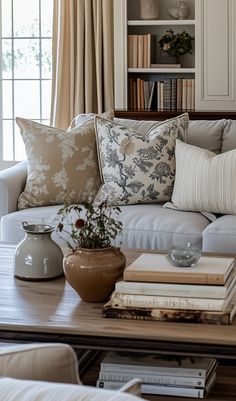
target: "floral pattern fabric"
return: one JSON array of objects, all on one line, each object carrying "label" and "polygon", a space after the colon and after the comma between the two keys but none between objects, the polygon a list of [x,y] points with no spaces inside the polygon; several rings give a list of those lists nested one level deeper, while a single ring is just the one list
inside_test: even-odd
[{"label": "floral pattern fabric", "polygon": [[[94,130],[94,119],[81,126],[75,128],[68,131],[40,124],[33,121],[21,118],[16,118],[25,145],[28,164],[28,175],[25,189],[18,199],[18,210],[30,207],[35,207],[67,203],[77,203],[94,198],[101,184],[97,156],[95,131]],[[113,118],[113,109],[102,115],[107,118]]]},{"label": "floral pattern fabric", "polygon": [[189,119],[187,112],[182,115],[158,124],[145,134],[123,125],[118,124],[100,117],[95,117],[95,129],[97,138],[98,156],[101,176],[103,183],[95,199],[94,203],[99,203],[105,200],[112,204],[120,205],[125,204],[148,203],[156,203],[165,202],[171,199],[173,188],[175,173],[175,141],[177,138],[184,141],[187,133]]}]

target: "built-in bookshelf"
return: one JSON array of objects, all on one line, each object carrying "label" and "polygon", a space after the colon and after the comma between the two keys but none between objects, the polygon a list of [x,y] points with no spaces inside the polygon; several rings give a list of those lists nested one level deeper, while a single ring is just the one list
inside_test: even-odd
[{"label": "built-in bookshelf", "polygon": [[188,54],[180,57],[177,63],[174,64],[161,62],[160,57],[159,40],[166,31],[170,29],[175,33],[188,32],[191,36],[195,38],[195,1],[191,0],[187,2],[189,15],[185,20],[171,19],[167,11],[169,7],[173,6],[173,1],[169,0],[158,0],[158,19],[152,20],[142,20],[140,17],[140,2],[136,0],[126,0],[126,6],[127,17],[126,22],[126,36],[127,70],[126,80],[127,92],[127,105],[128,109],[141,110],[149,109],[154,110],[191,110],[195,109],[195,46],[193,40],[193,50],[192,54]]},{"label": "built-in bookshelf", "polygon": [[[158,0],[158,19],[146,20],[140,18],[140,0],[115,0],[114,5],[114,30],[115,60],[114,64],[115,80],[115,109],[149,110],[158,111],[158,82],[162,82],[167,79],[175,80],[179,79],[194,80],[194,92],[188,97],[195,100],[190,104],[181,106],[181,110],[211,110],[232,111],[236,109],[236,59],[235,55],[236,37],[236,13],[235,0],[229,0],[225,1],[217,0],[184,0],[189,10],[188,16],[184,19],[172,19],[168,13],[169,7],[176,7],[176,0]],[[192,54],[187,54],[180,57],[175,67],[161,66],[159,60],[160,55],[158,43],[163,34],[170,29],[176,33],[187,32],[194,38]],[[150,109],[145,107],[150,105],[150,100],[138,105],[131,98],[133,91],[130,86],[135,86],[138,79],[142,81],[155,82],[155,88]],[[137,45],[137,51],[146,47],[145,43],[149,43],[149,55],[147,60],[147,50],[141,64],[130,63],[131,55],[129,49],[130,37],[139,37],[141,46]],[[135,94],[142,98],[142,87],[141,94]]]}]

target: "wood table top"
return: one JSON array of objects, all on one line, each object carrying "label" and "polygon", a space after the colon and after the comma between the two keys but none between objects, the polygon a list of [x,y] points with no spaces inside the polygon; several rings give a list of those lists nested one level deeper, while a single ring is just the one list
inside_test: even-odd
[{"label": "wood table top", "polygon": [[[13,257],[15,248],[13,245],[0,243],[0,337],[4,338],[4,332],[46,333],[58,336],[65,336],[69,335],[94,339],[99,338],[115,338],[124,342],[126,340],[156,343],[182,343],[191,348],[192,343],[201,347],[205,344],[214,348],[220,345],[235,350],[236,356],[236,320],[231,326],[184,323],[122,320],[118,319],[107,319],[102,317],[102,303],[88,303],[81,301],[78,295],[66,281],[64,277],[44,282],[34,282],[18,280],[13,276]],[[143,250],[129,250],[124,252],[127,257],[127,264],[133,261]]]}]

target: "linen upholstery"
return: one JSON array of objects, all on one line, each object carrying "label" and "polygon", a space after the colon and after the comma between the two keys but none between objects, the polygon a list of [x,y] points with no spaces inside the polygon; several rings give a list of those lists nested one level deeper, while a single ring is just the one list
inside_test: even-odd
[{"label": "linen upholstery", "polygon": [[228,151],[236,148],[236,121],[234,120],[229,119],[225,125],[225,128],[223,132],[222,142],[221,153],[224,153]]},{"label": "linen upholstery", "polygon": [[[227,130],[230,125],[228,125],[228,120],[222,119],[220,120],[205,120],[189,121],[188,131],[186,137],[186,143],[201,147],[212,151],[216,153],[221,153],[222,135],[226,135]],[[140,131],[146,133],[151,129],[161,122],[144,120],[137,120],[117,118],[115,116],[114,121],[120,124],[127,125],[135,130]],[[232,121],[232,127],[236,133],[236,130],[234,124],[236,125],[236,122]],[[234,135],[234,143],[236,148],[236,135]],[[233,129],[232,132],[233,135]]]},{"label": "linen upholstery", "polygon": [[2,378],[0,381],[0,401],[4,401],[8,400],[13,401],[83,401],[137,401],[142,399],[132,394],[129,394],[118,391],[100,389],[90,386],[81,386],[70,384],[51,383],[40,381],[36,381],[20,380],[8,378]]},{"label": "linen upholstery", "polygon": [[[123,227],[122,236],[117,238],[115,244],[124,248],[169,249],[174,245],[181,245],[191,239],[191,243],[197,244],[201,242],[202,231],[208,226],[209,220],[200,214],[195,212],[187,212],[171,210],[163,208],[162,205],[152,204],[139,204],[135,205],[129,205],[121,206],[121,213],[118,218],[123,222]],[[16,243],[23,239],[24,235],[22,228],[22,221],[41,223],[46,222],[51,225],[57,225],[56,217],[60,206],[56,205],[37,208],[30,208],[9,214],[3,217],[1,223],[1,240],[5,242]],[[60,245],[65,246],[65,242],[55,230],[51,237]]]},{"label": "linen upholstery", "polygon": [[123,125],[118,124],[107,120],[101,117],[95,117],[95,128],[97,139],[98,158],[103,184],[98,193],[95,199],[95,203],[99,203],[105,200],[112,204],[120,205],[127,204],[163,202],[171,198],[175,173],[175,162],[174,151],[176,138],[185,139],[188,126],[188,113],[182,115],[158,124],[145,134]]},{"label": "linen upholstery", "polygon": [[179,210],[204,211],[225,214],[236,214],[235,178],[236,166],[236,150],[217,155],[210,151],[184,143],[177,139],[176,142],[176,172],[174,188],[172,198],[172,202]]},{"label": "linen upholstery", "polygon": [[217,218],[213,223],[209,224],[206,228],[202,233],[203,241],[202,251],[207,252],[219,252],[219,250],[224,253],[228,253],[235,254],[236,242],[236,215],[224,215]]},{"label": "linen upholstery", "polygon": [[[50,344],[45,343],[43,344],[22,344],[12,345],[10,344],[0,348],[0,376],[4,376],[21,379],[32,380],[43,380],[53,382],[69,383],[76,384],[80,383],[78,372],[78,366],[77,357],[74,351],[69,345],[57,343]],[[1,381],[0,383],[0,394],[2,394]]]},{"label": "linen upholstery", "polygon": [[[100,185],[100,178],[97,159],[94,125],[94,119],[81,126],[72,129],[68,131],[40,124],[33,121],[21,118],[16,118],[16,122],[20,128],[22,137],[25,145],[28,163],[28,174],[25,188],[18,200],[18,209],[30,207],[58,204],[63,204],[64,202],[77,203],[94,197],[96,194]],[[103,115],[108,118],[113,118],[113,110],[110,110]]]}]

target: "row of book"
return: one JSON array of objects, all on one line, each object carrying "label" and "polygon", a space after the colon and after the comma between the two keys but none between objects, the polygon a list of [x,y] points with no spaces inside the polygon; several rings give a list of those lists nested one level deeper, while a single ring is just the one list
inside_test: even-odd
[{"label": "row of book", "polygon": [[151,66],[151,34],[147,34],[143,35],[128,35],[128,68],[150,68]]},{"label": "row of book", "polygon": [[138,110],[149,109],[154,109],[158,111],[193,110],[195,109],[195,79],[179,78],[167,78],[163,80],[155,81],[149,81],[138,78],[129,78],[129,108]]},{"label": "row of book", "polygon": [[103,315],[108,318],[116,318],[135,319],[159,321],[169,321],[203,323],[214,324],[231,324],[236,312],[236,271],[234,258],[210,257],[202,256],[195,268],[174,267],[163,254],[147,254],[143,253],[132,264],[125,269],[124,274],[124,278],[116,283],[115,289],[110,300],[103,306]]},{"label": "row of book", "polygon": [[109,352],[102,361],[96,386],[108,389],[118,389],[127,382],[135,378],[139,378],[142,382],[141,389],[141,394],[148,394],[171,395],[183,397],[188,397],[203,398],[207,396],[212,388],[216,380],[216,369],[218,364],[216,358],[198,357],[164,357],[157,355],[151,355],[140,353]]}]

